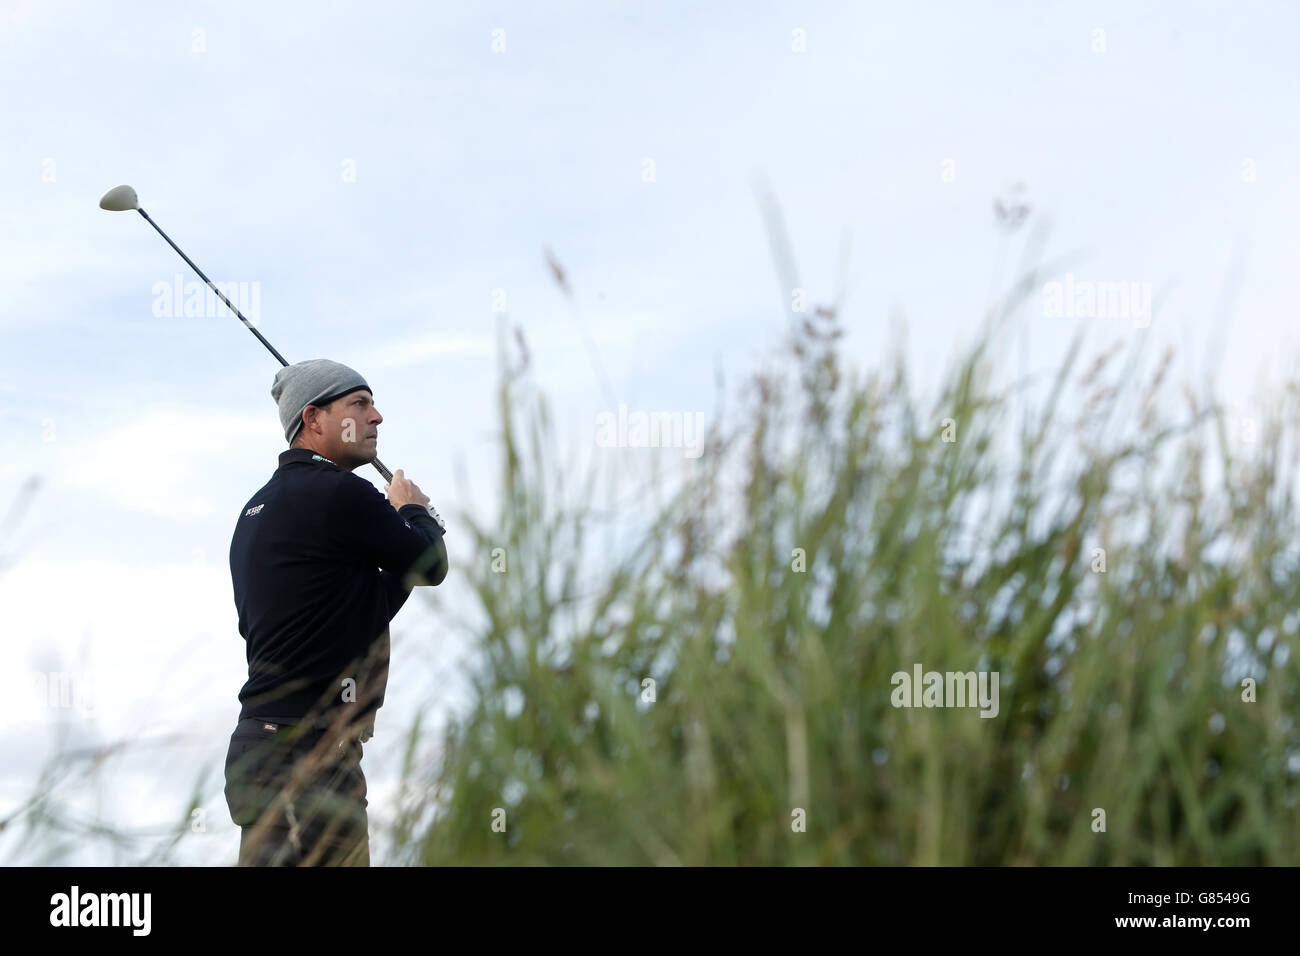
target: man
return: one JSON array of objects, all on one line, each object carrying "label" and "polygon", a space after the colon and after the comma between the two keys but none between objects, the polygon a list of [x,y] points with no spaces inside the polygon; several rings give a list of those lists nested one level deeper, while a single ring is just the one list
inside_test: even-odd
[{"label": "man", "polygon": [[234,822],[242,827],[239,865],[369,865],[365,780],[360,767],[361,744],[372,736],[375,711],[382,705],[388,670],[389,624],[416,585],[440,585],[449,570],[442,523],[419,487],[398,470],[386,488],[388,499],[352,471],[376,458],[379,415],[370,387],[356,371],[329,360],[310,360],[281,368],[271,390],[290,449],[280,454],[277,471],[241,510],[231,542],[230,565],[240,632],[246,641],[249,676],[239,694],[242,709],[225,758],[226,798]]}]

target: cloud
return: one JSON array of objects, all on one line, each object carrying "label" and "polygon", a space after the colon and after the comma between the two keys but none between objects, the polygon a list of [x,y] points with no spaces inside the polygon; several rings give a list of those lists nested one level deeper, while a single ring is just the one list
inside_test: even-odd
[{"label": "cloud", "polygon": [[[223,566],[197,563],[125,566],[112,560],[25,560],[0,576],[0,612],[10,656],[23,674],[65,675],[70,694],[52,694],[44,716],[90,717],[105,737],[140,734],[139,719],[153,712],[169,715],[162,723],[170,729],[184,726],[184,714],[204,710],[234,712],[236,694],[246,677],[228,571]],[[0,725],[8,727],[41,714],[28,710],[33,682],[20,682],[25,692],[0,698]]]},{"label": "cloud", "polygon": [[389,341],[373,347],[369,353],[364,353],[358,365],[365,369],[389,369],[416,364],[428,359],[452,355],[491,356],[494,352],[494,345],[491,339],[485,336],[467,337],[450,337],[439,333],[410,339]]},{"label": "cloud", "polygon": [[280,436],[268,414],[237,414],[223,410],[205,409],[188,410],[171,404],[152,407],[128,422],[106,426],[97,436],[84,443],[67,443],[61,447],[57,470],[63,484],[103,497],[116,506],[171,517],[202,518],[219,514],[216,502],[225,497],[220,490],[230,474],[212,470],[211,461],[221,462],[248,455],[250,446],[276,446]]}]

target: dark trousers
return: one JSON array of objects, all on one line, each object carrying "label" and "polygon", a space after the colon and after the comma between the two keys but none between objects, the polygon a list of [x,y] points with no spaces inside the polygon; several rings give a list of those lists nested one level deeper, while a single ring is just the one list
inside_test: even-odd
[{"label": "dark trousers", "polygon": [[238,866],[369,866],[366,782],[360,766],[362,743],[354,736],[329,735],[314,725],[279,723],[257,718],[240,720],[230,739],[225,764],[225,796],[233,821],[242,828]]}]

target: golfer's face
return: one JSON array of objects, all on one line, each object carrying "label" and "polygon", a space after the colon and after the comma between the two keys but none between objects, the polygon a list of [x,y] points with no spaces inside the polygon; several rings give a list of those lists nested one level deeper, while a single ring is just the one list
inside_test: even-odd
[{"label": "golfer's face", "polygon": [[369,461],[377,457],[377,427],[383,420],[369,392],[361,389],[338,400],[338,409],[332,409],[332,419],[337,432],[335,436],[340,456]]}]

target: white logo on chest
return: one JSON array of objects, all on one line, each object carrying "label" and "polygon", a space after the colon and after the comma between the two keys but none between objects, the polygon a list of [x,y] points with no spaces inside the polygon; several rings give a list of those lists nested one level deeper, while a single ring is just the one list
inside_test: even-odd
[{"label": "white logo on chest", "polygon": [[254,516],[258,514],[264,507],[264,503],[248,509],[245,513],[246,516]]}]

